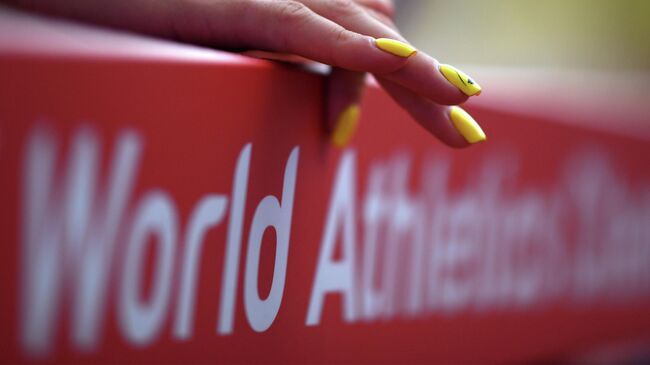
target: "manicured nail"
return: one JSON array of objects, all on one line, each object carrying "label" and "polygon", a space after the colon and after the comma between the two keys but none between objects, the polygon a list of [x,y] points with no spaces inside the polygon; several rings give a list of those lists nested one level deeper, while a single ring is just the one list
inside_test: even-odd
[{"label": "manicured nail", "polygon": [[439,69],[442,74],[448,81],[459,89],[468,96],[480,95],[481,90],[480,85],[462,71],[450,65],[446,64],[440,64]]},{"label": "manicured nail", "polygon": [[469,143],[474,144],[486,140],[486,136],[485,134],[479,125],[468,113],[458,106],[452,106],[450,109],[450,118],[455,128],[465,139]]},{"label": "manicured nail", "polygon": [[332,143],[338,147],[342,147],[346,146],[356,130],[358,123],[360,112],[360,107],[356,104],[352,104],[342,111],[336,123],[336,125],[332,134]]},{"label": "manicured nail", "polygon": [[397,56],[404,57],[408,57],[416,53],[417,51],[414,47],[406,43],[391,39],[385,38],[380,38],[375,40],[375,42],[378,48],[386,52]]}]

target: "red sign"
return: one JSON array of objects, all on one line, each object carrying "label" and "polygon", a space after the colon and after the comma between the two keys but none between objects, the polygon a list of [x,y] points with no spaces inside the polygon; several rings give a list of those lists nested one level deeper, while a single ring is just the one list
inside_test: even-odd
[{"label": "red sign", "polygon": [[[492,362],[562,359],[611,343],[646,340],[650,334],[650,197],[647,136],[631,137],[586,127],[552,122],[553,116],[516,116],[493,108],[467,107],[489,135],[487,143],[464,150],[452,150],[438,143],[377,88],[370,87],[363,102],[361,128],[347,149],[334,149],[322,129],[322,76],[269,62],[58,23],[60,33],[79,40],[104,38],[116,51],[109,56],[63,41],[58,52],[38,43],[0,41],[0,196],[2,201],[0,274],[1,362],[284,362]],[[34,31],[46,21],[3,14],[5,20]],[[119,44],[138,45],[151,53],[130,52]]]}]

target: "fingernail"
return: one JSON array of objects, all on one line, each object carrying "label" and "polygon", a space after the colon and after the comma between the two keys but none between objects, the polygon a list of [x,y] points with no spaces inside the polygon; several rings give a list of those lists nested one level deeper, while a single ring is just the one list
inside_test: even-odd
[{"label": "fingernail", "polygon": [[485,134],[479,125],[468,113],[458,106],[452,106],[450,109],[450,118],[455,128],[465,139],[469,143],[474,144],[486,140],[486,136]]},{"label": "fingernail", "polygon": [[481,90],[480,85],[462,71],[450,65],[446,64],[440,64],[439,69],[442,74],[448,81],[459,89],[468,96],[480,95]]},{"label": "fingernail", "polygon": [[374,40],[378,48],[386,52],[397,56],[404,57],[409,57],[417,52],[416,48],[406,43],[399,41],[391,39],[385,38],[379,38]]},{"label": "fingernail", "polygon": [[332,134],[332,143],[338,147],[342,147],[346,146],[356,130],[358,123],[360,112],[360,107],[356,104],[352,104],[343,110],[337,120],[336,125]]}]

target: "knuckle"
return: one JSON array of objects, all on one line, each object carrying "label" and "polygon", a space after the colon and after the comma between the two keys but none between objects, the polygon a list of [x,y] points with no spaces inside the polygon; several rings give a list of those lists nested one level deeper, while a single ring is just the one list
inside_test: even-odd
[{"label": "knuckle", "polygon": [[332,31],[333,33],[333,38],[337,44],[339,44],[347,42],[351,40],[351,34],[349,31],[342,27],[337,27]]},{"label": "knuckle", "polygon": [[[337,27],[332,30],[331,38],[335,44],[340,45],[350,41],[352,39],[352,35],[349,31],[342,27]],[[343,63],[341,59],[341,54],[338,52],[336,52],[336,48],[331,49],[329,55],[329,60],[328,64],[335,66],[341,66]]]},{"label": "knuckle", "polygon": [[289,0],[285,0],[287,1],[282,1],[277,4],[278,8],[278,12],[279,20],[284,22],[288,22],[293,23],[302,21],[308,16],[309,10],[305,5],[297,1]]},{"label": "knuckle", "polygon": [[311,14],[309,9],[303,4],[297,1],[288,0],[272,2],[275,21],[274,22],[277,26],[274,34],[276,43],[282,51],[291,52],[295,51],[294,36],[308,21]]}]

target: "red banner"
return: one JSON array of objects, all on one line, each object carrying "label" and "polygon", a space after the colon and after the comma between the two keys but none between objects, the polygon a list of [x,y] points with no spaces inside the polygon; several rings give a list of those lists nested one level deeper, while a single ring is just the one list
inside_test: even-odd
[{"label": "red banner", "polygon": [[[629,137],[587,127],[553,122],[553,116],[521,116],[493,108],[467,107],[488,134],[488,142],[465,150],[452,150],[438,143],[377,88],[370,87],[363,102],[360,129],[348,148],[334,149],[323,130],[322,76],[280,65],[213,52],[191,58],[185,46],[125,36],[154,50],[177,49],[180,56],[106,56],[69,51],[54,52],[5,43],[0,50],[0,177],[1,225],[0,290],[2,294],[0,362],[133,362],[492,362],[561,359],[607,344],[647,339],[650,334],[650,196],[649,145],[645,137]],[[99,31],[70,30],[82,40]]]}]

